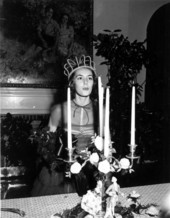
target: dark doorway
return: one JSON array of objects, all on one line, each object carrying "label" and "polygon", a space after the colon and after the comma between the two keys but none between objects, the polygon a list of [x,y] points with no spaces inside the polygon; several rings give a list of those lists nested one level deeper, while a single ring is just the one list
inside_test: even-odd
[{"label": "dark doorway", "polygon": [[152,60],[151,67],[147,70],[146,77],[146,98],[145,96],[147,107],[152,111],[162,113],[164,118],[164,122],[162,140],[162,153],[159,155],[162,155],[162,178],[165,178],[165,180],[170,180],[170,2],[169,4],[164,5],[157,10],[150,19],[147,30],[147,40],[148,50],[152,56]]}]

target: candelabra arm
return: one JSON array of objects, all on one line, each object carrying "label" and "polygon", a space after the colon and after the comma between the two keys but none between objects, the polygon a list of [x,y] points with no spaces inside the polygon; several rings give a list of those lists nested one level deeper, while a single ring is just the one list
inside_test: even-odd
[{"label": "candelabra arm", "polygon": [[136,155],[136,149],[137,145],[136,144],[134,145],[129,144],[128,146],[130,147],[130,153],[127,155],[125,156],[130,159],[131,159],[131,160],[133,164],[133,160],[135,159],[139,159],[141,157],[138,155]]},{"label": "candelabra arm", "polygon": [[68,153],[67,158],[66,157],[65,161],[71,163],[75,162],[74,155],[73,157],[74,148],[66,148],[66,149]]}]

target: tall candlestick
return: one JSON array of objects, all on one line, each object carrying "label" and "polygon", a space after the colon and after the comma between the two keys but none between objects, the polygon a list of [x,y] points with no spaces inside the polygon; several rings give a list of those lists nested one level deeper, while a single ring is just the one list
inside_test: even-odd
[{"label": "tall candlestick", "polygon": [[100,136],[103,137],[103,116],[104,118],[103,113],[104,113],[103,110],[103,106],[104,108],[103,104],[104,98],[103,100],[104,91],[104,87],[101,87],[101,97],[100,108],[101,106],[100,111]]},{"label": "tall candlestick", "polygon": [[130,154],[126,156],[131,159],[132,163],[130,164],[133,165],[133,159],[137,159],[141,156],[136,155],[136,153],[135,153],[137,145],[135,143],[135,115],[136,99],[136,89],[134,84],[133,82],[132,91],[131,107],[131,134],[129,148],[130,146]]},{"label": "tall candlestick", "polygon": [[68,130],[67,135],[68,149],[72,149],[72,140],[71,125],[71,100],[70,87],[68,87],[67,92],[67,132]]},{"label": "tall candlestick", "polygon": [[103,137],[103,96],[104,90],[102,86],[101,78],[99,75],[98,80],[98,92],[99,108],[99,136],[102,137]]},{"label": "tall candlestick", "polygon": [[131,109],[131,134],[130,145],[134,146],[135,144],[135,98],[136,92],[135,94],[136,89],[135,91],[135,87],[133,84],[132,90],[132,94]]},{"label": "tall candlestick", "polygon": [[106,89],[106,96],[105,111],[105,124],[104,129],[105,127],[104,134],[105,132],[104,148],[104,156],[107,158],[109,155],[110,138],[110,134],[109,121],[110,105],[110,90],[108,86]]}]

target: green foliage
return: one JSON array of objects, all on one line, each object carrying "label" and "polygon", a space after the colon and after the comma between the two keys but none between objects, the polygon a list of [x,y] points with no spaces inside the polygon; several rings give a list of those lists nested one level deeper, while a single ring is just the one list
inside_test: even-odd
[{"label": "green foliage", "polygon": [[[136,100],[138,100],[144,88],[139,84],[138,84],[136,79],[138,75],[143,67],[149,69],[153,63],[152,60],[153,57],[147,52],[146,45],[146,40],[142,42],[138,42],[137,40],[130,42],[128,38],[123,35],[120,30],[111,31],[106,29],[104,32],[94,36],[94,46],[96,50],[96,55],[104,58],[105,60],[100,64],[104,64],[109,67],[108,82],[108,86],[110,86],[111,96],[110,104],[111,110],[111,114],[110,123],[112,138],[115,143],[116,150],[120,155],[129,153],[128,145],[130,141],[131,106],[131,102],[132,82],[135,81],[136,91]],[[150,111],[146,108],[145,103],[138,102],[136,105],[136,135],[137,153],[141,154],[141,159],[160,160],[161,156],[160,153],[162,149],[163,126],[165,125],[165,119],[160,112],[154,112]]]},{"label": "green foliage", "polygon": [[[117,95],[117,91],[126,93],[129,95],[130,90],[131,92],[132,83],[136,78],[137,74],[139,74],[143,66],[147,66],[148,62],[148,55],[145,46],[146,41],[140,42],[136,40],[132,42],[129,41],[128,38],[121,34],[121,30],[109,31],[111,30],[105,30],[105,33],[100,33],[96,36],[94,36],[94,46],[96,50],[96,55],[102,57],[106,60],[100,64],[105,64],[109,66],[110,71],[108,77],[109,75],[109,80],[108,84],[113,92]],[[142,91],[142,87],[137,83],[137,96],[139,97]],[[127,95],[124,96],[126,99]]]},{"label": "green foliage", "polygon": [[131,103],[131,95],[133,82],[135,82],[136,90],[136,97],[138,101],[144,88],[139,84],[138,84],[136,79],[142,68],[149,66],[149,57],[147,51],[145,47],[146,41],[140,42],[136,40],[132,42],[129,41],[128,37],[125,37],[121,32],[121,30],[116,30],[112,31],[108,30],[104,30],[104,32],[94,36],[94,47],[96,50],[96,56],[100,56],[104,58],[104,60],[101,64],[107,65],[109,69],[108,78],[108,86],[110,86],[111,98],[110,100],[111,104],[111,116],[110,123],[113,140],[118,147],[117,150],[121,150],[123,145],[126,143],[126,148],[129,141],[130,143],[130,129]]},{"label": "green foliage", "polygon": [[37,153],[41,160],[41,161],[45,162],[45,165],[49,168],[49,172],[54,171],[52,170],[63,171],[65,170],[65,163],[61,160],[67,157],[67,153],[65,145],[66,144],[64,139],[66,135],[65,131],[60,128],[58,128],[55,132],[51,132],[48,126],[42,128],[39,126],[37,130],[33,132],[30,137],[32,140],[37,146]]},{"label": "green foliage", "polygon": [[2,155],[7,158],[7,166],[17,166],[21,165],[28,166],[32,166],[34,163],[36,155],[36,151],[35,150],[36,148],[34,144],[32,144],[29,138],[32,127],[31,122],[20,117],[13,117],[9,112],[6,116],[2,118],[1,123],[1,138],[0,136],[1,142],[1,155]]}]

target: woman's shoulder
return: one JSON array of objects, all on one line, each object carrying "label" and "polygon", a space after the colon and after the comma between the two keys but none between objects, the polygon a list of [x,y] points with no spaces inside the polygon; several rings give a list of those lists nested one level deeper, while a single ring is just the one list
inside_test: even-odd
[{"label": "woman's shoulder", "polygon": [[52,19],[51,18],[51,23],[58,28],[59,28],[59,25],[56,20]]},{"label": "woman's shoulder", "polygon": [[71,24],[68,28],[70,32],[74,33],[74,29],[72,25]]},{"label": "woman's shoulder", "polygon": [[63,102],[58,104],[57,104],[52,107],[51,112],[52,113],[57,113],[62,111],[63,109],[64,108],[65,108],[67,104],[66,103],[68,102]]},{"label": "woman's shoulder", "polygon": [[52,107],[49,121],[49,124],[51,131],[55,131],[58,126],[62,125],[63,116],[63,112],[65,105],[65,103],[60,103],[62,104],[57,104]]}]

